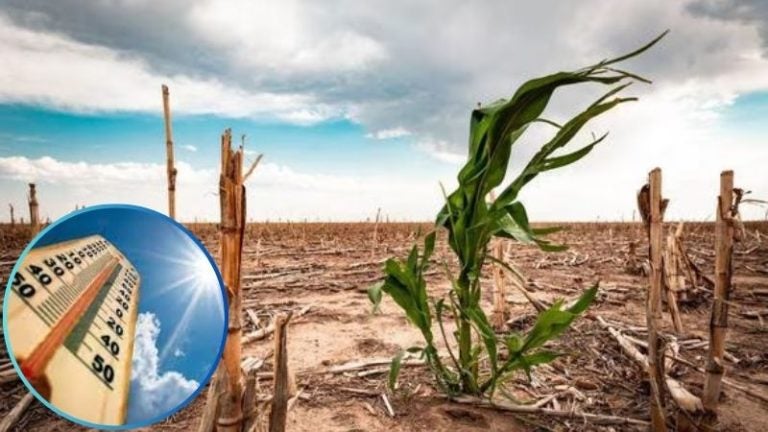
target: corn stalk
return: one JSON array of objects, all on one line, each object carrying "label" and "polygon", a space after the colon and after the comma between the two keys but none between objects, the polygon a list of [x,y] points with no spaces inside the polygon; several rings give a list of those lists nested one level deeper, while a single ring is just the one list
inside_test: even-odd
[{"label": "corn stalk", "polygon": [[729,170],[721,172],[720,181],[720,192],[717,203],[715,242],[716,255],[715,260],[715,280],[714,295],[709,326],[710,334],[710,342],[706,369],[707,373],[702,396],[702,401],[707,411],[716,416],[722,379],[725,372],[724,363],[725,344],[728,321],[729,302],[732,289],[733,255],[733,244],[737,241],[736,226],[740,218],[738,209],[743,191],[734,188],[734,172]]},{"label": "corn stalk", "polygon": [[30,238],[34,238],[40,230],[39,213],[39,204],[37,199],[36,190],[36,185],[33,183],[29,183],[29,192],[28,199],[30,218]]},{"label": "corn stalk", "polygon": [[168,199],[169,217],[175,220],[175,196],[177,171],[174,162],[174,153],[172,133],[171,114],[169,96],[169,90],[166,85],[162,85],[163,106],[164,114],[164,121],[166,141],[166,154],[167,172],[168,194]]},{"label": "corn stalk", "polygon": [[242,348],[241,339],[242,331],[241,314],[242,310],[241,279],[241,257],[246,206],[245,199],[245,188],[243,184],[243,151],[233,151],[231,146],[232,136],[228,128],[222,136],[221,149],[222,154],[219,192],[221,208],[221,224],[220,228],[221,244],[221,267],[222,277],[227,289],[229,309],[229,330],[223,354],[223,363],[227,378],[226,389],[221,400],[220,412],[217,431],[239,432],[243,420],[242,399],[242,377],[240,365]]},{"label": "corn stalk", "polygon": [[[567,247],[552,243],[544,237],[558,229],[535,229],[530,226],[525,206],[517,198],[522,188],[541,173],[574,163],[590,153],[606,136],[593,137],[587,145],[570,153],[553,155],[571,141],[587,122],[623,103],[636,100],[631,97],[613,97],[634,81],[650,82],[634,74],[614,68],[615,64],[644,52],[662,38],[663,34],[646,45],[628,54],[571,72],[560,72],[531,80],[523,84],[509,100],[501,100],[475,110],[471,113],[468,160],[458,175],[459,188],[445,196],[446,203],[437,216],[436,229],[446,229],[449,243],[459,262],[459,274],[452,274],[445,265],[453,287],[448,296],[429,303],[424,276],[434,249],[436,230],[425,236],[423,251],[414,246],[405,261],[390,258],[385,265],[386,280],[370,289],[369,296],[376,305],[386,292],[405,312],[410,321],[422,332],[426,346],[410,348],[410,352],[421,353],[433,371],[439,384],[447,393],[492,394],[497,384],[513,371],[522,370],[528,372],[535,365],[552,361],[560,354],[542,348],[544,343],[565,331],[575,317],[584,311],[596,296],[597,286],[588,289],[574,305],[564,310],[561,300],[540,313],[532,329],[525,335],[496,336],[480,304],[483,266],[487,260],[499,262],[488,254],[488,244],[494,236],[536,245],[544,251],[562,251]],[[542,115],[554,92],[561,87],[589,83],[608,85],[613,87],[574,117],[562,124],[545,119]],[[533,123],[544,123],[555,128],[554,136],[540,148],[517,176],[503,188],[498,197],[489,202],[485,199],[493,189],[500,186],[506,177],[512,147]],[[432,327],[435,320],[446,343],[450,364],[446,365],[436,349]],[[459,356],[452,351],[443,321],[447,311],[454,319],[457,330],[454,334]],[[481,371],[480,360],[487,357],[488,367]],[[507,354],[502,362],[500,354],[504,350]],[[478,343],[473,343],[473,333],[477,335]],[[513,274],[514,270],[499,261]]]},{"label": "corn stalk", "polygon": [[243,378],[241,366],[242,340],[242,296],[241,283],[243,242],[246,222],[246,193],[245,182],[254,171],[262,156],[258,156],[247,171],[243,171],[244,151],[242,144],[238,150],[233,150],[231,129],[226,129],[221,138],[221,172],[219,182],[219,193],[221,214],[220,235],[221,243],[220,247],[221,275],[227,291],[229,310],[228,332],[221,362],[208,395],[206,408],[198,426],[198,432],[209,432],[213,430],[221,432],[242,432],[244,424],[252,419],[253,406],[244,406]]}]

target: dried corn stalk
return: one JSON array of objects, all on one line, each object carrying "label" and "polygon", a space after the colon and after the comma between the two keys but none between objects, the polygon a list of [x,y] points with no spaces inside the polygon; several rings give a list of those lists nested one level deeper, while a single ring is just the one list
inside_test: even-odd
[{"label": "dried corn stalk", "polygon": [[[261,159],[261,154],[243,175],[244,151],[242,145],[237,151],[233,151],[231,130],[227,129],[221,137],[221,170],[219,192],[221,213],[220,236],[220,266],[229,301],[229,315],[228,332],[222,360],[209,392],[208,402],[197,432],[208,432],[212,430],[228,432],[240,432],[244,430],[244,423],[255,415],[253,406],[243,406],[243,380],[241,364],[242,340],[242,321],[241,264],[246,215],[246,193],[244,182],[254,170]],[[212,419],[216,419],[215,426]]]},{"label": "dried corn stalk", "polygon": [[706,367],[707,374],[705,382],[702,400],[705,408],[712,414],[716,414],[721,384],[724,373],[723,360],[727,327],[728,304],[731,290],[732,262],[733,245],[739,223],[738,208],[741,192],[733,189],[733,171],[723,171],[720,177],[720,191],[717,208],[715,242],[716,253],[715,262],[715,281],[714,298],[710,323],[710,341],[707,366]]},{"label": "dried corn stalk", "polygon": [[660,361],[663,357],[663,342],[657,332],[661,325],[659,318],[661,306],[662,271],[662,227],[663,217],[668,201],[662,199],[662,176],[660,168],[656,168],[649,173],[649,181],[641,190],[638,195],[638,206],[649,235],[649,253],[651,270],[646,305],[646,316],[648,332],[648,371],[651,390],[650,414],[653,431],[666,431],[666,421],[664,409],[664,372],[663,365]]},{"label": "dried corn stalk", "polygon": [[664,280],[666,288],[667,302],[669,310],[676,332],[681,333],[683,332],[682,322],[678,306],[678,298],[685,294],[685,278],[682,272],[683,266],[676,238],[681,235],[682,229],[682,222],[678,227],[676,233],[669,233],[666,239],[666,247],[663,252]]},{"label": "dried corn stalk", "polygon": [[174,155],[172,135],[171,118],[169,96],[169,90],[166,85],[162,85],[162,89],[164,116],[166,143],[167,170],[169,216],[173,219],[175,219],[175,188],[177,171],[174,164]]},{"label": "dried corn stalk", "polygon": [[221,213],[220,235],[221,243],[220,256],[222,277],[227,290],[229,302],[229,328],[223,355],[224,370],[227,376],[225,390],[220,400],[220,412],[217,423],[219,431],[239,432],[243,421],[242,398],[242,372],[240,367],[242,326],[241,319],[242,304],[240,279],[241,273],[241,259],[246,205],[245,200],[245,188],[243,184],[243,150],[233,151],[231,147],[232,135],[228,128],[222,136],[221,145],[221,170],[219,190]]},{"label": "dried corn stalk", "polygon": [[30,237],[36,236],[40,229],[39,218],[39,214],[38,203],[36,195],[36,187],[34,183],[29,183],[29,193],[28,200],[30,216]]}]

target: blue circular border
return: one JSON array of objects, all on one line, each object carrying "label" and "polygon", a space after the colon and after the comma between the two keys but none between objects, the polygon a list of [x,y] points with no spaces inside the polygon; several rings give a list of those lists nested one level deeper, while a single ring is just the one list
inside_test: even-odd
[{"label": "blue circular border", "polygon": [[22,382],[38,401],[59,416],[79,425],[91,428],[105,430],[125,430],[149,426],[159,422],[178,412],[190,404],[206,386],[215,372],[220,362],[226,340],[229,321],[229,314],[228,299],[223,280],[216,262],[202,243],[193,233],[180,223],[160,212],[144,207],[127,204],[105,204],[88,207],[72,212],[53,222],[35,236],[23,250],[13,267],[9,275],[3,299],[3,334],[7,335],[8,324],[7,320],[8,296],[11,291],[12,277],[18,270],[18,268],[34,245],[51,230],[64,221],[88,212],[110,209],[119,209],[145,212],[170,222],[188,236],[204,253],[215,273],[221,289],[224,312],[224,323],[221,342],[218,352],[207,375],[200,383],[199,388],[173,409],[158,416],[142,422],[120,425],[108,425],[92,423],[80,419],[58,409],[38,393],[28,381],[21,371],[13,353],[9,337],[3,336],[8,354],[15,370]]}]

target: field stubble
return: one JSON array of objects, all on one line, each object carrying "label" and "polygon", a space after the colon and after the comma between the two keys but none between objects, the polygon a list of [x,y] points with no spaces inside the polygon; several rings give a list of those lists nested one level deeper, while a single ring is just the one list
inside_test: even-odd
[{"label": "field stubble", "polygon": [[[598,426],[579,417],[555,419],[543,416],[523,416],[448,402],[432,387],[431,374],[420,365],[405,366],[399,378],[400,388],[388,398],[395,417],[391,417],[381,394],[385,393],[388,365],[369,365],[339,373],[338,365],[378,359],[387,360],[401,350],[420,343],[420,336],[390,299],[384,300],[380,313],[374,315],[364,290],[383,276],[382,265],[387,256],[405,256],[414,239],[431,229],[431,224],[398,223],[319,223],[248,224],[243,256],[244,334],[257,335],[279,310],[307,311],[292,320],[288,338],[289,363],[299,392],[288,415],[288,431],[313,431],[534,430],[540,425],[557,430],[631,430],[630,425]],[[649,387],[644,374],[597,321],[598,315],[628,336],[644,341],[646,277],[626,271],[631,242],[636,242],[636,259],[641,262],[647,253],[646,237],[640,223],[577,223],[552,237],[571,246],[565,253],[544,253],[533,247],[513,244],[504,255],[528,277],[527,289],[540,301],[550,302],[557,298],[572,298],[599,279],[602,286],[596,303],[551,347],[569,354],[535,371],[530,384],[522,374],[507,384],[511,394],[521,401],[545,401],[544,408],[646,419]],[[748,236],[736,246],[734,257],[734,288],[727,341],[726,377],[758,394],[768,395],[768,223],[747,223]],[[678,337],[682,357],[701,368],[705,365],[711,297],[705,286],[681,308],[684,333]],[[720,408],[722,431],[768,431],[768,403],[726,385]],[[684,237],[690,257],[709,276],[713,273],[714,245],[713,224],[686,224]],[[35,400],[14,430],[85,430],[51,414]],[[0,228],[0,274],[4,283],[27,238],[23,227],[5,227]],[[255,338],[244,346],[243,357],[251,362],[264,361],[259,377],[262,396],[269,395],[272,346],[271,337]],[[184,410],[162,423],[145,430],[194,430],[205,403],[205,392]],[[512,330],[532,324],[534,308],[521,293],[507,285]],[[0,379],[0,417],[4,417],[27,392],[17,379]],[[701,394],[704,375],[679,362],[669,372],[695,394]],[[218,232],[215,224],[188,224],[190,228],[216,257],[218,253]],[[438,265],[428,275],[435,296],[448,290],[448,282]],[[444,238],[440,237],[434,258],[437,263],[452,259]],[[489,277],[483,303],[490,314],[493,289]],[[0,373],[10,367],[4,345],[0,349]],[[664,314],[664,332],[674,330],[668,314]]]}]

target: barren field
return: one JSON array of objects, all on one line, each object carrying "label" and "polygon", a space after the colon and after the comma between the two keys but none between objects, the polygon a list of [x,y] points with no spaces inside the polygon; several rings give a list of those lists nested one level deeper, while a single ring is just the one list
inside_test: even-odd
[{"label": "barren field", "polygon": [[[365,289],[381,278],[383,261],[390,256],[404,257],[415,239],[430,228],[429,224],[379,223],[375,238],[373,223],[325,224],[249,224],[243,259],[244,267],[243,288],[245,296],[244,334],[266,326],[276,311],[294,310],[288,337],[289,362],[298,390],[288,415],[288,431],[421,431],[646,430],[643,425],[600,425],[580,414],[589,413],[647,420],[649,387],[645,375],[598,320],[598,315],[614,328],[637,341],[637,348],[643,351],[647,278],[633,269],[630,242],[636,242],[635,260],[641,264],[648,254],[645,233],[640,224],[573,224],[553,237],[572,246],[566,253],[542,253],[533,247],[511,244],[504,258],[519,267],[528,280],[527,289],[540,301],[573,297],[596,281],[600,281],[600,295],[587,314],[552,346],[567,354],[549,365],[535,370],[530,383],[522,373],[506,385],[510,394],[522,403],[540,402],[542,408],[572,412],[570,416],[521,415],[447,401],[433,386],[430,372],[417,362],[403,367],[399,389],[388,397],[394,417],[390,415],[381,394],[386,393],[388,364],[369,364],[376,359],[386,361],[401,350],[421,343],[420,334],[408,324],[401,310],[386,296],[379,314],[373,314]],[[726,376],[731,382],[723,387],[720,415],[721,431],[768,431],[768,223],[747,223],[747,236],[734,247],[734,284],[727,339]],[[674,362],[670,373],[695,394],[700,395],[705,376],[694,368],[705,367],[712,287],[700,282],[681,308],[684,333],[676,335],[683,362]],[[689,256],[705,275],[713,275],[713,224],[687,224],[684,237]],[[13,430],[22,431],[80,430],[84,429],[56,417],[35,400]],[[4,283],[26,241],[23,229],[4,227],[0,233],[0,274]],[[244,354],[250,364],[263,360],[258,376],[264,397],[269,394],[273,340],[268,337],[245,344]],[[535,309],[517,289],[507,287],[512,331],[531,326]],[[205,403],[205,392],[174,418],[147,430],[194,430]],[[4,417],[27,392],[20,381],[11,376],[0,383],[0,417]],[[216,225],[190,225],[215,257],[219,248]],[[434,295],[449,288],[439,266],[433,267],[429,277]],[[444,238],[440,238],[434,260],[454,265]],[[487,280],[484,300],[490,313],[492,280]],[[4,344],[0,358],[0,372],[10,367]],[[665,332],[674,333],[668,313],[664,313]],[[338,368],[350,362],[366,362],[365,366]]]}]

